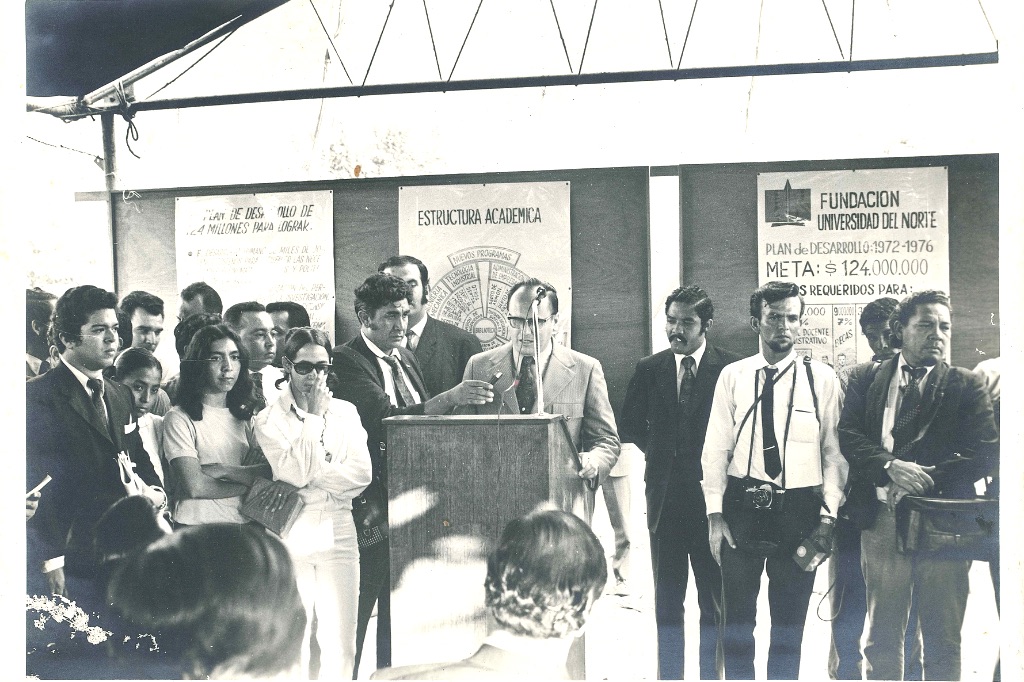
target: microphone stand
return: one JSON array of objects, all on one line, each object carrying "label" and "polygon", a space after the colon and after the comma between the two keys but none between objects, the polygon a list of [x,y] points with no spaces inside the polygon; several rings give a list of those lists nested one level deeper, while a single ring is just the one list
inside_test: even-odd
[{"label": "microphone stand", "polygon": [[536,366],[536,390],[537,394],[536,399],[537,414],[541,415],[545,414],[545,409],[543,386],[543,364],[540,356],[539,337],[538,310],[541,296],[536,297],[531,305],[531,311],[534,336],[534,342]]}]

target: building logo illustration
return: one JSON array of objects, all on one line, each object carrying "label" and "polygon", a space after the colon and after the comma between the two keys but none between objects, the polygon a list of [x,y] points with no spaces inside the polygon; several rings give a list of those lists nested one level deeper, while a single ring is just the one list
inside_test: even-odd
[{"label": "building logo illustration", "polygon": [[772,223],[772,227],[783,226],[803,226],[805,222],[811,220],[811,189],[793,189],[787,179],[783,190],[765,190],[764,195],[765,212],[764,221]]},{"label": "building logo illustration", "polygon": [[474,246],[447,255],[453,269],[432,285],[427,311],[430,316],[448,322],[474,334],[479,338],[485,351],[509,342],[511,336],[506,314],[506,305],[509,289],[518,282],[530,277],[516,267],[522,254],[510,249],[496,246]]}]

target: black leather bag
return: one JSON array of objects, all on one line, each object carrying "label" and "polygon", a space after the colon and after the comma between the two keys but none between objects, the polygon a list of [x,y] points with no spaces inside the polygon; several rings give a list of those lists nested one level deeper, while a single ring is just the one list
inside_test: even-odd
[{"label": "black leather bag", "polygon": [[938,559],[988,561],[997,554],[999,538],[998,500],[989,498],[953,499],[921,497],[908,495],[901,499],[896,508],[896,521],[899,550],[903,553]]},{"label": "black leather bag", "polygon": [[383,485],[380,481],[374,480],[361,494],[353,499],[352,506],[352,513],[357,533],[357,541],[360,548],[373,546],[387,539],[389,530],[387,516],[387,502]]}]

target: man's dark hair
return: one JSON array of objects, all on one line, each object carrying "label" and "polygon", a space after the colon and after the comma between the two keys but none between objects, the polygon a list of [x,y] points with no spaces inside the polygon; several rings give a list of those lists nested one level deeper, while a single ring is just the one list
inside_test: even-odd
[{"label": "man's dark hair", "polygon": [[81,329],[90,315],[99,310],[117,310],[117,299],[114,293],[92,285],[83,285],[70,288],[57,300],[53,314],[54,336],[58,350],[62,354],[66,349],[65,340],[81,340]]},{"label": "man's dark hair", "polygon": [[164,303],[162,299],[148,292],[136,290],[131,292],[124,297],[120,304],[121,311],[130,319],[136,309],[141,307],[146,313],[156,316],[164,316]]},{"label": "man's dark hair", "polygon": [[271,313],[282,312],[286,312],[288,316],[288,323],[289,327],[306,327],[310,326],[310,320],[308,312],[305,307],[296,302],[290,301],[279,301],[277,302],[272,302],[266,305],[266,312]]},{"label": "man's dark hair", "polygon": [[361,285],[355,289],[355,299],[354,306],[357,317],[360,312],[364,312],[368,317],[373,317],[379,309],[404,299],[411,303],[412,292],[406,282],[389,274],[377,273],[367,278]]},{"label": "man's dark hair", "polygon": [[[40,345],[45,343],[46,330],[49,324],[57,296],[36,287],[26,290],[26,337],[28,345]],[[33,329],[33,321],[37,327],[44,332],[41,336]]]},{"label": "man's dark hair", "polygon": [[553,315],[558,313],[558,296],[557,291],[551,284],[536,278],[530,278],[516,283],[509,290],[506,302],[506,310],[507,310],[512,298],[518,290],[525,287],[531,289],[535,295],[543,288],[545,296],[551,303],[551,310]]},{"label": "man's dark hair", "polygon": [[771,281],[755,290],[750,299],[750,315],[760,320],[763,305],[770,305],[789,298],[796,297],[800,302],[800,315],[803,316],[804,306],[804,300],[797,285],[791,282]]},{"label": "man's dark hair", "polygon": [[187,346],[197,331],[203,327],[222,323],[222,316],[218,313],[198,313],[189,316],[177,324],[174,329],[175,342],[175,346],[179,359],[184,359]]},{"label": "man's dark hair", "polygon": [[118,309],[119,329],[119,336],[121,340],[121,348],[131,347],[133,343],[133,335],[131,319],[136,309],[141,307],[147,314],[164,317],[164,303],[162,299],[148,292],[137,290],[131,292],[123,297]]},{"label": "man's dark hair", "polygon": [[425,288],[429,283],[429,275],[427,267],[422,261],[415,257],[406,255],[393,256],[381,263],[378,267],[378,272],[383,273],[385,269],[401,267],[407,265],[415,265],[419,270],[421,283]]},{"label": "man's dark hair", "polygon": [[707,292],[697,285],[688,285],[677,288],[665,300],[665,313],[668,314],[669,307],[674,303],[680,303],[693,306],[701,321],[701,333],[707,330],[709,321],[714,317],[714,306]]},{"label": "man's dark hair", "polygon": [[194,300],[197,296],[201,297],[203,304],[203,309],[207,312],[221,314],[223,310],[223,304],[220,296],[214,288],[205,282],[201,281],[190,284],[181,291],[180,295],[183,301],[190,302]]},{"label": "man's dark hair", "polygon": [[[906,297],[900,301],[890,318],[890,324],[893,333],[891,342],[891,346],[895,348],[902,348],[903,343],[902,332],[916,312],[919,306],[933,304],[944,305],[952,314],[952,309],[949,297],[946,293],[940,290],[922,290]],[[896,323],[900,326],[898,330]]]},{"label": "man's dark hair", "polygon": [[173,403],[180,406],[193,421],[201,421],[203,417],[203,397],[208,379],[209,356],[213,342],[227,338],[234,342],[240,357],[240,367],[237,380],[227,395],[227,406],[234,417],[244,421],[249,420],[253,415],[256,404],[255,390],[249,372],[249,359],[237,335],[225,324],[204,326],[196,332],[188,346],[180,367],[180,377]]},{"label": "man's dark hair", "polygon": [[872,301],[865,305],[860,316],[859,321],[862,333],[866,333],[866,328],[871,325],[881,324],[887,327],[891,316],[899,304],[897,299],[889,297],[884,297]]},{"label": "man's dark hair", "polygon": [[241,318],[244,313],[250,312],[255,313],[266,312],[266,307],[261,303],[254,301],[235,303],[224,312],[223,319],[224,323],[234,330],[238,330],[241,326]]},{"label": "man's dark hair", "polygon": [[588,525],[576,516],[559,510],[537,510],[510,522],[503,531],[498,547],[489,556],[485,587],[485,603],[498,623],[511,633],[539,639],[565,637],[580,630],[584,625],[591,606],[601,594],[607,580],[607,567],[601,543]]}]

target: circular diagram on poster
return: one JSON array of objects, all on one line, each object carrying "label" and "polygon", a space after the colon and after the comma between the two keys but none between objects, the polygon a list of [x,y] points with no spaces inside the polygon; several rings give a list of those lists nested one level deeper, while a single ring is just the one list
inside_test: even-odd
[{"label": "circular diagram on poster", "polygon": [[447,256],[453,269],[432,284],[427,311],[430,316],[448,322],[474,334],[479,338],[485,351],[507,343],[511,338],[505,308],[509,290],[516,283],[530,276],[515,267],[522,254],[508,248],[492,246],[478,246],[460,250]]}]

